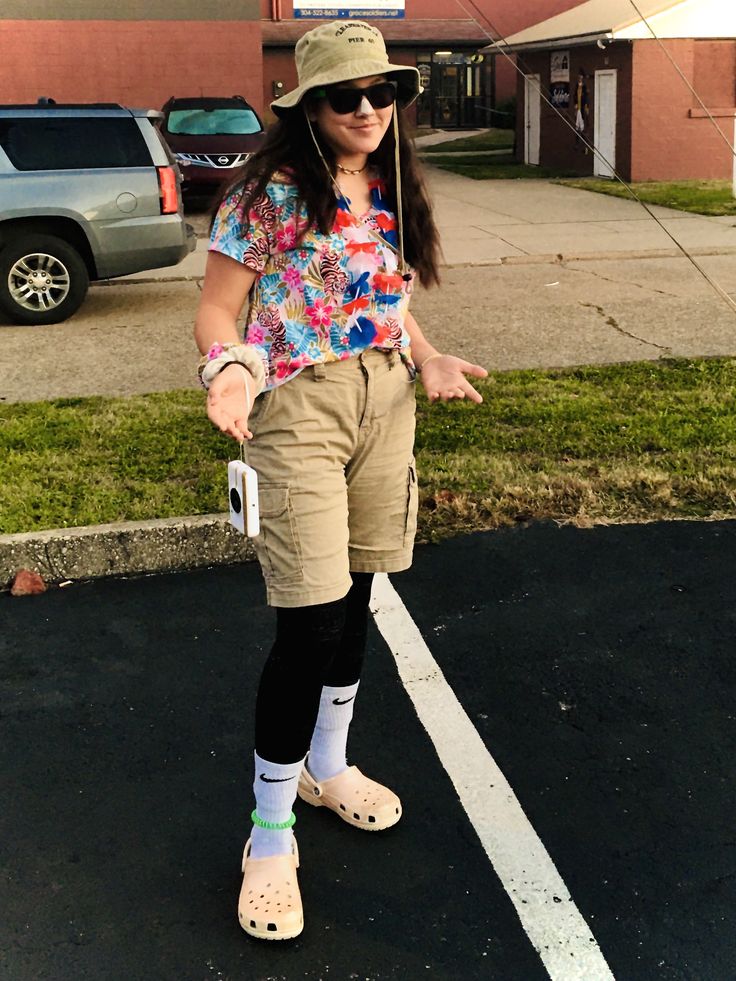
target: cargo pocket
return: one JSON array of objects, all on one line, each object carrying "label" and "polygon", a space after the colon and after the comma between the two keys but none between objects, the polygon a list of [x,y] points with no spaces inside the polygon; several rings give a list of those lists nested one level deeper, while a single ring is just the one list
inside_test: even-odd
[{"label": "cargo pocket", "polygon": [[269,583],[287,584],[301,581],[303,574],[302,557],[290,489],[288,485],[275,485],[261,484],[259,488],[260,525],[260,535],[254,541],[264,574]]},{"label": "cargo pocket", "polygon": [[418,486],[415,461],[412,457],[412,462],[409,464],[407,482],[407,505],[404,538],[404,547],[408,548],[412,547],[415,539],[417,528],[418,496]]}]

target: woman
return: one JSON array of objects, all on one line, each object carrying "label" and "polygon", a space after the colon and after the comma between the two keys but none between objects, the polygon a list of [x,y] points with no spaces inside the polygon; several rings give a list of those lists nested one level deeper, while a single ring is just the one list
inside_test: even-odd
[{"label": "woman", "polygon": [[[435,351],[406,309],[415,271],[423,285],[437,283],[437,234],[410,144],[404,136],[396,105],[408,105],[420,91],[417,69],[389,64],[380,32],[362,22],[337,22],[316,27],[296,44],[299,87],[271,104],[279,118],[258,154],[249,161],[239,185],[225,197],[216,216],[194,336],[204,357],[199,371],[208,393],[208,414],[213,423],[237,441],[248,441],[246,461],[258,471],[261,532],[254,540],[266,583],[268,602],[277,608],[277,637],[264,668],[257,695],[253,829],[245,849],[238,919],[248,934],[269,940],[298,936],[304,924],[296,873],[298,853],[292,832],[294,797],[328,808],[356,828],[378,831],[394,825],[402,815],[399,797],[346,763],[346,744],[364,653],[372,577],[376,571],[397,572],[410,566],[416,521],[417,489],[412,451],[414,434],[414,375],[418,372],[430,399],[481,398],[464,375],[485,377],[485,369]],[[236,323],[246,298],[250,297],[245,343],[241,344]]]}]

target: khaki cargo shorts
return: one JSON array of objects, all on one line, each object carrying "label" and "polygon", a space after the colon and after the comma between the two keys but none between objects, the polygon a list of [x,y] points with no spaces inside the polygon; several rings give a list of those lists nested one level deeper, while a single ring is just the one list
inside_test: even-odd
[{"label": "khaki cargo shorts", "polygon": [[397,353],[369,349],[356,358],[305,368],[297,377],[257,398],[249,422],[255,438],[246,445],[246,461],[258,472],[261,531],[254,541],[266,584],[268,604],[280,607],[306,606],[333,601],[345,595],[351,586],[350,572],[397,572],[410,567],[415,536],[418,492],[413,449],[415,425],[415,387]]}]

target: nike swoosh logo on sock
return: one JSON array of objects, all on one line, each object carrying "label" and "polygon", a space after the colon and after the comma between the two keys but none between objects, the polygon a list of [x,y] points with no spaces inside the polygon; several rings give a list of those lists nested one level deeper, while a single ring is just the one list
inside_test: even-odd
[{"label": "nike swoosh logo on sock", "polygon": [[340,700],[339,698],[334,698],[332,704],[335,705],[343,705],[348,703],[354,699],[356,695],[354,695],[349,698],[344,700]]},{"label": "nike swoosh logo on sock", "polygon": [[293,776],[285,778],[267,778],[264,773],[260,774],[260,779],[265,782],[285,782],[292,779],[296,778]]}]

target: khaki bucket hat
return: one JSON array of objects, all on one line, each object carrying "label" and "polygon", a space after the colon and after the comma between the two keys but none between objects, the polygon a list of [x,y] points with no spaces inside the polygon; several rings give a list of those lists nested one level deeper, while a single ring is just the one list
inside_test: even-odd
[{"label": "khaki bucket hat", "polygon": [[423,91],[418,70],[412,67],[389,63],[384,40],[380,32],[366,22],[347,20],[319,25],[300,38],[295,47],[295,57],[299,84],[295,89],[271,103],[272,110],[278,115],[283,115],[298,105],[306,93],[313,88],[375,75],[385,75],[398,82],[398,97],[401,105],[408,106]]}]

